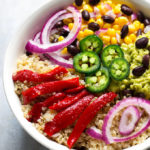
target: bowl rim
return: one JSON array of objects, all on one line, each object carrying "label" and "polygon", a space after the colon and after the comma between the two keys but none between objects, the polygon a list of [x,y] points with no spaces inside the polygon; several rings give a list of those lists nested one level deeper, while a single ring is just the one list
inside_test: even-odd
[{"label": "bowl rim", "polygon": [[[34,139],[39,143],[46,147],[47,148],[53,150],[68,150],[68,148],[67,147],[60,144],[50,139],[49,139],[39,132],[36,128],[32,126],[32,124],[27,121],[24,117],[22,114],[22,116],[17,114],[17,112],[14,108],[14,107],[11,102],[11,96],[9,94],[9,88],[7,82],[7,65],[8,67],[7,61],[9,58],[9,53],[13,44],[16,39],[14,38],[13,37],[15,36],[12,36],[12,38],[6,50],[4,58],[3,69],[3,74],[2,81],[3,79],[4,92],[8,103],[11,110],[18,121],[19,123],[26,132]],[[140,150],[145,149],[149,147],[150,147],[150,137],[140,144],[130,147],[124,150]],[[27,19],[32,17],[35,14],[41,9],[43,8],[43,10],[45,6],[53,1],[54,0],[49,0],[49,1],[44,4],[43,4],[27,17],[25,19],[18,29],[16,33],[17,36],[18,34],[20,30],[19,30],[26,21]],[[12,89],[13,91],[15,90],[13,89]],[[42,139],[42,140],[40,139],[41,137]],[[19,101],[19,98],[18,99]]]}]

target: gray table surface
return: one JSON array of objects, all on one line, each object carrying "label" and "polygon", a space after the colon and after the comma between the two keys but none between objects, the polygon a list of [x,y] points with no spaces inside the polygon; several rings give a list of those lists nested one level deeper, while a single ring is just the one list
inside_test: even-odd
[{"label": "gray table surface", "polygon": [[22,128],[14,116],[9,107],[6,98],[4,94],[2,80],[3,64],[3,60],[5,52],[9,42],[14,35],[16,31],[25,18],[44,3],[48,0],[0,0],[0,150],[48,150],[42,146],[29,136]]}]

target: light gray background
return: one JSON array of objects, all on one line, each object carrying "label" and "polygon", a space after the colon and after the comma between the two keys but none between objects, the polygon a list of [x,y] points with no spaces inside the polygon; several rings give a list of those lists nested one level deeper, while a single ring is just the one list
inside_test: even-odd
[{"label": "light gray background", "polygon": [[0,0],[0,150],[48,150],[42,146],[30,137],[21,127],[11,111],[8,105],[6,98],[4,94],[2,81],[3,61],[5,52],[9,42],[11,40],[12,36],[15,36],[15,33],[18,28],[26,17],[48,0]]}]

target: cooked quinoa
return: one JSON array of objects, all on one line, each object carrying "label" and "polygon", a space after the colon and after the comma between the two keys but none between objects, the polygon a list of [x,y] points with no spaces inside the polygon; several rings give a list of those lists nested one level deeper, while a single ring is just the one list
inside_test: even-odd
[{"label": "cooked quinoa", "polygon": [[[150,128],[148,128],[145,132],[136,138],[129,141],[107,145],[102,141],[94,139],[89,136],[84,132],[81,135],[75,146],[79,147],[84,146],[90,150],[119,150],[133,146],[141,143],[145,141],[150,135]],[[30,56],[26,56],[25,54],[19,58],[17,62],[17,71],[25,69],[29,69],[31,70],[39,73],[43,73],[48,71],[56,67],[56,65],[51,64],[49,61],[45,60],[46,61],[41,61],[39,56],[35,54]],[[51,121],[53,118],[57,113],[56,111],[43,108],[43,110],[45,109],[37,123],[32,123],[38,131],[42,134],[47,135],[43,132],[45,124],[45,123]],[[88,126],[88,127],[95,126],[100,129],[102,128],[103,120],[107,113],[113,106],[117,101],[116,102],[108,104],[107,105],[107,106],[101,109],[93,120]],[[67,140],[74,126],[74,125],[71,126],[65,129],[54,135],[51,139],[54,140],[59,143],[67,146]],[[15,91],[20,98],[21,98],[21,92],[31,86],[32,85],[30,85],[26,83],[22,83],[17,81],[16,83],[15,81]],[[112,131],[111,131],[113,136],[119,136],[118,125],[120,120],[121,114],[121,113],[116,116],[114,120],[113,119]],[[28,113],[31,109],[32,107],[31,103],[29,106],[29,104],[27,105],[22,105],[22,110],[24,113],[24,117],[28,119]],[[145,119],[143,115],[142,118],[138,124],[138,127],[135,129],[138,130],[144,121]],[[76,76],[78,76],[72,73],[68,73],[70,74],[64,78],[72,78]],[[83,83],[84,83],[83,80],[79,80]]]}]

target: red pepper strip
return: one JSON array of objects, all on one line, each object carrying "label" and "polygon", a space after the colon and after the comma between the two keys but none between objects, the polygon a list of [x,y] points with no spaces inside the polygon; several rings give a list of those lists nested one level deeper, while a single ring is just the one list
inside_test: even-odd
[{"label": "red pepper strip", "polygon": [[93,95],[89,95],[85,97],[84,97],[77,102],[71,106],[67,108],[61,112],[56,115],[52,121],[47,123],[45,126],[44,132],[45,132],[50,136],[51,136],[56,133],[65,128],[74,123],[75,121],[88,105],[90,103],[94,96]]},{"label": "red pepper strip", "polygon": [[38,83],[41,82],[54,81],[59,79],[60,77],[58,76],[61,76],[67,73],[68,72],[64,67],[58,66],[60,67],[57,67],[51,71],[46,73],[41,74],[35,73],[37,72],[33,72],[30,70],[24,70],[18,71],[16,75],[12,75],[14,76],[12,77],[14,81],[20,80],[19,81],[23,82],[25,81]]},{"label": "red pepper strip", "polygon": [[60,101],[52,106],[49,107],[49,109],[51,109],[55,110],[60,111],[68,107],[76,102],[83,97],[89,94],[86,90],[83,90],[83,91],[79,93],[75,96],[71,97],[67,97],[61,101]]},{"label": "red pepper strip", "polygon": [[36,86],[30,88],[22,92],[23,98],[24,105],[25,104],[27,104],[34,100],[36,97],[42,95],[54,92],[60,92],[66,89],[73,88],[79,86],[79,78],[73,78],[73,79],[58,81],[48,82],[40,84]]},{"label": "red pepper strip", "polygon": [[71,89],[66,90],[65,93],[70,94],[74,94],[79,92],[83,90],[85,87],[84,85],[80,85],[79,87]]},{"label": "red pepper strip", "polygon": [[87,126],[95,116],[99,110],[103,107],[109,102],[113,100],[113,99],[118,95],[112,92],[104,94],[98,98],[88,106],[85,110],[81,115],[78,120],[67,142],[68,145],[70,149],[71,149],[71,148],[75,143],[77,141],[81,134]]},{"label": "red pepper strip", "polygon": [[40,118],[42,110],[42,107],[47,107],[54,104],[55,102],[59,102],[58,101],[63,99],[66,95],[63,93],[58,93],[54,95],[49,97],[49,98],[42,102],[41,102],[34,104],[30,112],[29,113],[30,118],[28,120],[31,122],[38,122],[36,121]]}]

